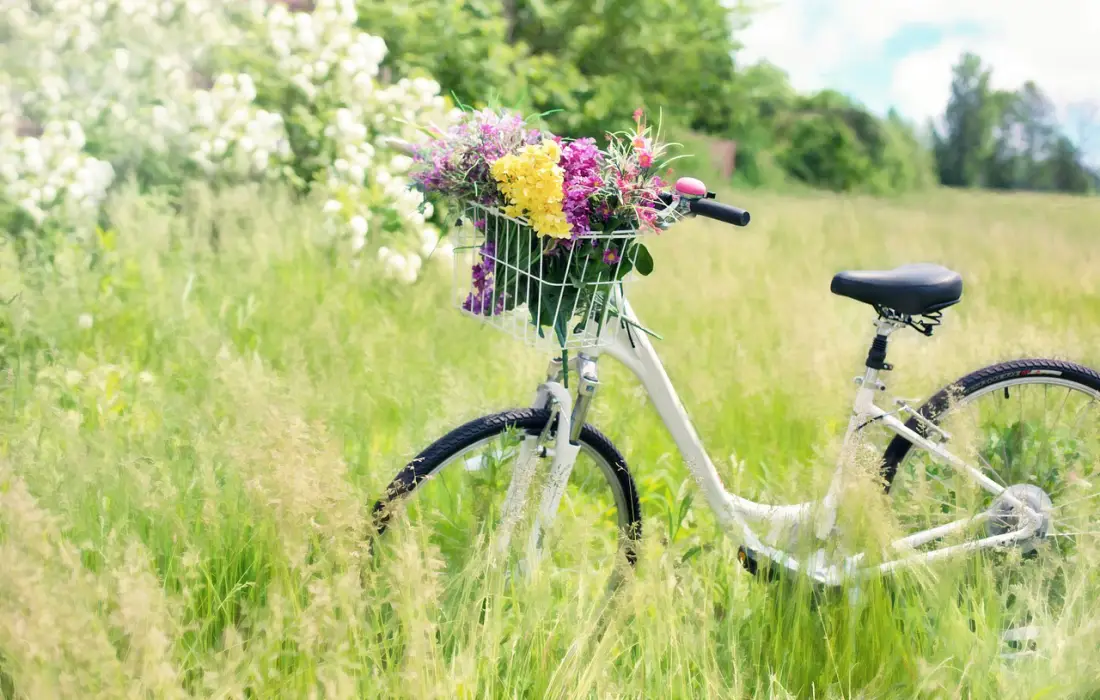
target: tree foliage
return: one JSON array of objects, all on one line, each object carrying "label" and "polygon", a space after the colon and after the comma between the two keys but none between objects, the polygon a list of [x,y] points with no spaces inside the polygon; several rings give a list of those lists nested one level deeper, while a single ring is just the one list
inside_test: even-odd
[{"label": "tree foliage", "polygon": [[552,130],[567,136],[596,135],[621,128],[635,108],[643,106],[674,126],[737,141],[740,178],[753,185],[772,180],[768,163],[777,162],[791,179],[835,190],[897,191],[929,183],[931,178],[913,129],[899,118],[882,119],[832,90],[802,97],[792,88],[785,73],[769,63],[738,66],[736,32],[751,18],[739,6],[731,9],[720,0],[423,0],[413,4],[359,0],[360,22],[369,32],[387,37],[391,69],[404,74],[427,71],[462,103],[478,105],[495,101],[533,114],[554,111],[545,119]]},{"label": "tree foliage", "polygon": [[389,49],[386,69],[400,75],[430,74],[460,102],[477,106],[492,104],[517,108],[529,115],[544,114],[547,128],[567,136],[596,135],[621,128],[639,105],[660,114],[671,128],[737,141],[737,180],[750,185],[775,185],[777,178],[838,191],[898,192],[940,183],[951,186],[1086,191],[1095,185],[1096,175],[1084,167],[1081,144],[1062,135],[1051,102],[1034,83],[1009,92],[992,90],[990,69],[974,54],[963,55],[953,74],[950,100],[941,124],[926,144],[912,125],[893,111],[882,117],[835,90],[799,95],[782,70],[766,62],[743,65],[737,61],[737,32],[753,19],[745,7],[718,0],[422,0],[414,3],[358,0],[361,27],[386,39]]},{"label": "tree foliage", "polygon": [[941,127],[934,132],[934,150],[940,181],[947,186],[1085,193],[1095,189],[1097,177],[1086,165],[1083,149],[1061,130],[1057,111],[1051,100],[1035,82],[1027,81],[1016,91],[995,91],[990,86],[992,69],[984,65],[978,55],[963,54],[953,73],[951,95]]}]

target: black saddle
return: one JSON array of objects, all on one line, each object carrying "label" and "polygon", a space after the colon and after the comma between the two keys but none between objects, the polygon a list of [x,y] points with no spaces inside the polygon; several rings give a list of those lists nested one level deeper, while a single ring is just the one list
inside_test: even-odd
[{"label": "black saddle", "polygon": [[933,313],[958,303],[961,299],[963,283],[959,274],[939,265],[923,263],[905,265],[888,271],[844,271],[835,275],[831,284],[831,291],[835,294],[894,311],[903,315],[917,316]]}]

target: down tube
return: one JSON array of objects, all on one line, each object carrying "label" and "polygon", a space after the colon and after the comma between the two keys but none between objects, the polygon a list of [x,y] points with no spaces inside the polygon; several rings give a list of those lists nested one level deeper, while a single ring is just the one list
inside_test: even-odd
[{"label": "down tube", "polygon": [[[747,516],[755,520],[769,518],[796,519],[804,515],[805,504],[797,506],[769,506],[755,503],[728,493],[708,455],[647,335],[640,332],[631,332],[629,339],[626,332],[619,332],[611,346],[602,351],[623,364],[635,374],[642,383],[662,420],[671,434],[691,472],[712,509],[723,525],[738,524],[751,545],[758,543],[757,537],[742,516]],[[625,316],[634,318],[629,306],[623,301]]]}]

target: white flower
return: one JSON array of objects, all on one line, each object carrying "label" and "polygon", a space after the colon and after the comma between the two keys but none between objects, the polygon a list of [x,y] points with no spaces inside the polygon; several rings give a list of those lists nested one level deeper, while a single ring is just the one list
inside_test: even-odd
[{"label": "white flower", "polygon": [[73,120],[67,121],[65,126],[67,133],[67,137],[71,145],[75,149],[83,149],[86,143],[84,131],[79,122]]},{"label": "white flower", "polygon": [[400,277],[401,281],[410,284],[416,281],[422,262],[420,257],[414,253],[409,253],[405,258],[405,265],[404,272]]},{"label": "white flower", "polygon": [[251,102],[255,99],[256,95],[255,87],[251,77],[247,74],[243,73],[238,75],[237,82],[240,89],[241,95],[244,100]]},{"label": "white flower", "polygon": [[120,48],[115,50],[113,56],[114,65],[120,72],[126,72],[129,66],[130,56],[128,51]]},{"label": "white flower", "polygon": [[333,200],[328,200],[325,204],[323,208],[324,213],[334,213],[338,212],[342,210],[343,206],[339,201]]},{"label": "white flower", "polygon": [[215,124],[217,118],[215,111],[211,105],[207,104],[200,104],[196,110],[196,120],[200,126],[211,126]]},{"label": "white flower", "polygon": [[153,383],[154,379],[153,375],[147,371],[141,371],[138,375],[138,379],[140,383],[146,385],[150,385]]},{"label": "white flower", "polygon": [[366,238],[365,234],[353,233],[351,240],[351,248],[353,253],[357,253],[365,247],[366,243]]},{"label": "white flower", "polygon": [[82,329],[90,329],[93,325],[93,318],[91,314],[87,313],[83,313],[78,317],[77,322],[78,327]]},{"label": "white flower", "polygon": [[354,235],[357,236],[365,237],[368,230],[368,222],[362,215],[357,215],[350,218],[349,225]]},{"label": "white flower", "polygon": [[395,253],[388,256],[385,261],[386,271],[388,275],[399,278],[405,274],[407,264],[404,256],[398,253]]}]

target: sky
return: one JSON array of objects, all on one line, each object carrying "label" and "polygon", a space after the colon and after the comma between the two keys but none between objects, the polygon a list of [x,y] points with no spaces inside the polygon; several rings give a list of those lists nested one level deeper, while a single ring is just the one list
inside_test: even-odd
[{"label": "sky", "polygon": [[[964,50],[974,51],[993,69],[992,80],[995,88],[1015,88],[1028,79],[1034,80],[1054,102],[1067,133],[1083,142],[1093,160],[1100,162],[1100,0],[753,0],[760,6],[749,27],[736,35],[745,48],[738,52],[739,62],[766,59],[787,71],[794,86],[802,91],[833,88],[849,94],[880,114],[892,107],[918,124],[943,113],[948,98],[951,68]],[[1097,112],[1090,120],[1081,119],[1080,104],[1091,104]],[[1085,134],[1077,134],[1082,123],[1091,123]]]}]

